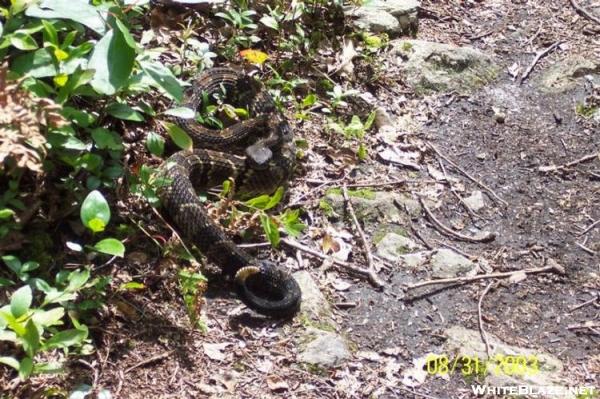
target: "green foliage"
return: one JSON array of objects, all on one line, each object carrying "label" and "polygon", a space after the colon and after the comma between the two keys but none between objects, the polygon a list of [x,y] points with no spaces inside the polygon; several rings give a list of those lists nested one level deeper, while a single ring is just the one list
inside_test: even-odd
[{"label": "green foliage", "polygon": [[367,159],[367,150],[363,140],[367,131],[372,127],[376,115],[374,110],[368,116],[364,123],[361,120],[357,115],[352,116],[350,123],[345,124],[339,121],[334,121],[332,120],[326,125],[329,130],[343,135],[346,140],[350,140],[358,144],[357,151],[357,157],[361,160]]},{"label": "green foliage", "polygon": [[205,333],[207,328],[200,318],[201,297],[203,294],[206,287],[207,279],[200,273],[183,269],[178,272],[178,276],[181,294],[182,294],[191,323]]},{"label": "green foliage", "polygon": [[[2,260],[20,281],[25,284],[11,291],[9,304],[0,304],[0,340],[9,342],[21,349],[22,356],[0,356],[0,362],[15,369],[23,381],[33,374],[59,371],[63,368],[61,363],[46,363],[37,359],[40,353],[60,348],[66,355],[74,350],[79,351],[85,350],[89,329],[75,318],[76,311],[84,310],[85,302],[75,303],[76,299],[83,293],[90,290],[94,293],[87,296],[91,298],[98,294],[106,283],[103,279],[90,279],[90,273],[88,269],[69,271],[62,271],[56,275],[54,285],[50,285],[45,279],[30,277],[30,273],[40,266],[32,261],[24,262],[12,255],[5,255]],[[16,285],[16,282],[8,278],[9,285]],[[70,323],[72,327],[64,328]]]}]

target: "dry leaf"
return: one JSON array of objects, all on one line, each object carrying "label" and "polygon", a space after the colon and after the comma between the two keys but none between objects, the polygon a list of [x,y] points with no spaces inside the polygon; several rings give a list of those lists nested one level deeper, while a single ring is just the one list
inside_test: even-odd
[{"label": "dry leaf", "polygon": [[266,378],[267,387],[268,386],[271,391],[275,392],[279,392],[284,391],[289,389],[289,386],[286,381],[285,381],[280,377],[276,375],[271,375]]},{"label": "dry leaf", "polygon": [[228,346],[233,344],[228,342],[223,343],[214,344],[208,343],[203,343],[203,349],[206,356],[213,360],[221,361],[225,360],[226,356],[222,351]]}]

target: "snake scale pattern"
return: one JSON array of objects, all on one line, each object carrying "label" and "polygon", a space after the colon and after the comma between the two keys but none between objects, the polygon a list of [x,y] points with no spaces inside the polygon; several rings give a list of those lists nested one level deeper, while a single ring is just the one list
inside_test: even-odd
[{"label": "snake scale pattern", "polygon": [[222,130],[209,129],[190,119],[175,118],[175,122],[188,133],[194,144],[194,150],[177,152],[168,158],[158,172],[168,179],[168,184],[158,192],[162,205],[184,240],[193,244],[212,262],[221,268],[223,274],[232,279],[240,298],[249,308],[270,317],[287,317],[294,314],[299,308],[301,300],[301,292],[297,282],[285,269],[271,262],[254,258],[236,246],[220,227],[209,216],[199,200],[196,190],[218,186],[228,179],[233,179],[236,196],[246,198],[272,193],[280,186],[285,186],[292,175],[295,158],[292,130],[285,118],[276,108],[272,98],[257,80],[229,67],[209,69],[198,76],[193,83],[193,89],[187,97],[186,106],[197,110],[204,99],[225,92],[227,102],[239,106],[247,107],[252,118],[232,125]]}]

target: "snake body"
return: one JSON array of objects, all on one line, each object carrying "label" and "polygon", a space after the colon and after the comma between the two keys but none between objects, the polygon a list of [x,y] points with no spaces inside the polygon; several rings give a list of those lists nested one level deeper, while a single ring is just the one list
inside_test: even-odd
[{"label": "snake body", "polygon": [[201,74],[194,83],[193,88],[186,105],[195,109],[207,95],[212,96],[225,88],[229,100],[248,107],[253,118],[230,126],[220,131],[207,128],[187,119],[176,118],[176,123],[188,133],[192,139],[195,149],[177,152],[168,158],[158,172],[169,181],[158,193],[163,207],[179,231],[183,239],[192,243],[212,262],[221,268],[225,275],[233,278],[239,297],[248,307],[268,316],[285,317],[295,313],[299,307],[301,299],[301,291],[296,281],[286,270],[271,262],[256,259],[237,247],[225,233],[209,216],[199,200],[196,190],[217,186],[227,179],[233,179],[236,195],[247,198],[276,191],[277,187],[286,185],[293,172],[295,153],[292,131],[284,116],[278,111],[270,95],[253,79],[231,68],[213,68]]}]

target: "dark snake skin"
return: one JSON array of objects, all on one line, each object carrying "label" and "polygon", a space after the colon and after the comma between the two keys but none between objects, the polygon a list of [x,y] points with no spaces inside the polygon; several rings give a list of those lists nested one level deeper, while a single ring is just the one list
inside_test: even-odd
[{"label": "dark snake skin", "polygon": [[197,190],[218,186],[229,178],[233,178],[236,195],[243,198],[250,198],[262,194],[274,192],[279,186],[285,186],[292,175],[295,157],[292,130],[284,117],[276,108],[270,95],[253,79],[231,68],[213,68],[201,74],[195,82],[193,91],[186,105],[197,109],[203,99],[202,92],[212,95],[226,89],[229,100],[248,107],[253,118],[233,125],[221,131],[206,128],[191,120],[175,119],[177,123],[191,136],[196,150],[177,152],[166,160],[159,173],[171,181],[158,193],[164,208],[184,239],[192,243],[212,262],[221,268],[225,275],[233,278],[240,299],[253,310],[272,317],[288,317],[300,309],[301,291],[296,281],[286,270],[270,262],[256,259],[237,247],[217,224],[211,220],[198,198]]}]

